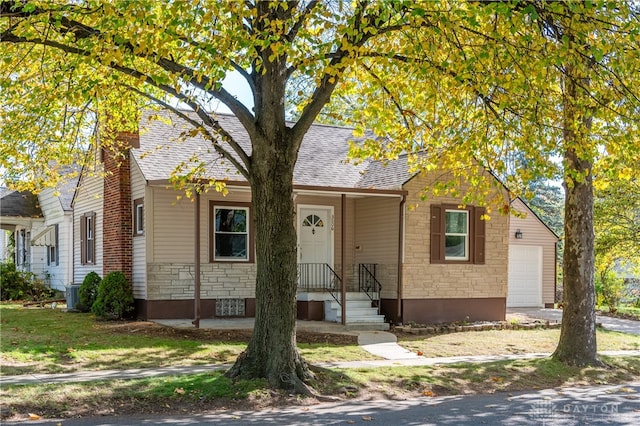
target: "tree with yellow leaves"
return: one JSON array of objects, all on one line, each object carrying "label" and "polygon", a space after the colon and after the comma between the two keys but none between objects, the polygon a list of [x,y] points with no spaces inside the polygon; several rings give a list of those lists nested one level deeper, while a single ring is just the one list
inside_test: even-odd
[{"label": "tree with yellow leaves", "polygon": [[[445,166],[474,184],[474,192],[465,195],[466,202],[496,203],[503,210],[505,200],[487,200],[486,182],[466,173],[478,164],[502,174],[506,155],[515,148],[525,153],[531,166],[517,170],[506,183],[514,191],[531,177],[563,175],[567,190],[565,283],[570,295],[557,357],[567,363],[596,363],[593,294],[592,167],[605,151],[638,155],[636,114],[637,20],[631,4],[610,5],[535,1],[485,3],[448,1],[272,1],[158,0],[0,0],[0,60],[3,65],[0,83],[1,163],[10,176],[32,186],[50,184],[57,177],[44,164],[67,164],[79,158],[92,133],[87,130],[105,117],[125,130],[135,125],[142,101],[170,109],[183,118],[250,182],[256,221],[256,323],[250,343],[229,374],[236,377],[266,377],[271,386],[310,392],[305,383],[311,375],[295,346],[296,255],[292,177],[301,140],[313,122],[338,92],[356,108],[343,107],[358,133],[371,128],[378,137],[354,148],[354,154],[382,158],[418,151],[415,168]],[[225,104],[245,128],[253,143],[248,153],[219,124],[209,107],[213,99]],[[253,96],[253,109],[242,104],[222,86],[222,79],[233,70],[245,79]],[[286,112],[297,111],[293,125],[285,121]],[[306,88],[288,97],[295,82]],[[189,108],[196,116],[186,114],[175,105]],[[551,158],[562,158],[561,172]],[[194,176],[183,175],[183,182],[190,182]]]}]

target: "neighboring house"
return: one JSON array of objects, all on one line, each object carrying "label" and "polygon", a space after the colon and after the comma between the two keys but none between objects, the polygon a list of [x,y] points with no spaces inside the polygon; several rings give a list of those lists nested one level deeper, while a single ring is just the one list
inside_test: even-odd
[{"label": "neighboring house", "polygon": [[[420,195],[424,187],[442,178],[442,172],[410,175],[404,155],[386,165],[368,160],[357,165],[346,162],[349,141],[353,139],[352,129],[314,124],[304,138],[294,175],[294,190],[298,235],[298,319],[341,321],[340,296],[342,285],[346,290],[346,322],[382,322],[374,306],[378,305],[387,321],[427,323],[461,320],[505,320],[509,282],[509,248],[514,230],[509,217],[494,215],[489,221],[479,220],[485,209],[477,206],[460,206],[460,199],[443,197],[422,201]],[[132,280],[138,316],[145,319],[194,317],[195,282],[194,269],[198,259],[201,273],[201,318],[255,315],[255,271],[254,238],[250,189],[245,179],[208,149],[208,143],[198,136],[177,142],[189,124],[172,115],[173,124],[143,119],[140,134],[120,134],[120,140],[132,148],[124,158],[115,158],[106,151],[100,153],[105,174],[82,175],[74,198],[74,283],[80,283],[88,272],[122,271]],[[212,191],[200,196],[197,203],[180,197],[168,180],[176,167],[194,154],[207,161],[207,176],[227,180],[228,196]],[[555,269],[555,258],[541,255],[544,266],[536,285],[542,286],[542,299],[531,299],[531,307],[553,302],[554,279],[546,271]],[[534,214],[524,219],[522,243],[547,245],[547,229]],[[246,133],[234,116],[218,115],[219,123],[245,147],[251,146]],[[200,250],[196,251],[195,234],[199,228]],[[539,242],[534,232],[544,233]]]},{"label": "neighboring house", "polygon": [[37,196],[27,191],[16,191],[5,188],[0,188],[0,229],[14,234],[15,245],[14,250],[14,260],[18,269],[27,272],[32,272],[43,279],[46,263],[46,250],[39,246],[31,246],[32,237],[44,229],[44,218]]},{"label": "neighboring house", "polygon": [[67,181],[58,188],[51,188],[43,190],[37,196],[29,192],[6,191],[0,199],[0,223],[3,229],[15,234],[15,263],[22,270],[32,272],[53,288],[59,290],[64,290],[66,285],[73,281],[73,265],[71,261],[73,253],[72,238],[72,231],[73,213],[71,209],[71,203],[74,191],[77,185],[77,177]]}]

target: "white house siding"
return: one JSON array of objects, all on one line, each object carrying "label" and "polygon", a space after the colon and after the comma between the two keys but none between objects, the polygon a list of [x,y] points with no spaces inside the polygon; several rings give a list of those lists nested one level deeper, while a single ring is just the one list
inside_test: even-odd
[{"label": "white house siding", "polygon": [[[148,217],[147,207],[146,186],[146,182],[142,174],[138,165],[132,157],[131,164],[131,197],[132,201],[140,198],[144,198],[144,204],[143,208],[144,216],[144,234],[139,236],[134,235],[132,239],[132,279],[133,291],[135,299],[145,299],[147,295],[146,282],[146,236],[148,232],[146,217]],[[135,231],[135,223],[132,227]],[[131,207],[133,210],[133,202]]]},{"label": "white house siding", "polygon": [[376,276],[382,287],[382,298],[397,298],[398,247],[399,207],[400,197],[368,197],[355,200],[355,212],[357,219],[355,223],[355,258],[356,264],[365,263],[376,263]]},{"label": "white house siding", "polygon": [[45,227],[58,226],[58,265],[52,260],[48,265],[46,252],[48,246],[41,246],[44,251],[44,268],[49,278],[52,288],[60,290],[64,290],[64,286],[73,281],[73,256],[72,233],[73,213],[70,211],[64,211],[59,196],[54,194],[54,189],[44,189],[38,196],[41,209],[45,218]]},{"label": "white house siding", "polygon": [[[509,227],[509,244],[521,246],[538,246],[542,248],[542,304],[553,304],[555,297],[556,255],[556,246],[557,238],[528,208],[521,200],[516,199],[512,205],[515,209],[526,214],[526,217],[522,218],[511,216]],[[515,233],[518,229],[522,232],[523,239],[515,239]]]},{"label": "white house siding", "polygon": [[[97,176],[84,175],[78,185],[77,191],[73,206],[74,210],[73,220],[74,272],[73,282],[76,284],[81,284],[87,274],[92,271],[98,273],[102,278],[103,270],[102,258],[103,256],[103,206],[104,202],[103,197],[103,180]],[[81,254],[80,249],[81,245],[80,224],[82,214],[92,212],[96,213],[95,234],[95,263],[82,265],[81,261]]]}]

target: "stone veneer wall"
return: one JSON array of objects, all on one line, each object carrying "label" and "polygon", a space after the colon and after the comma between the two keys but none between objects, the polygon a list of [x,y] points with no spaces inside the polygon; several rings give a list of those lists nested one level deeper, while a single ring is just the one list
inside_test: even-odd
[{"label": "stone veneer wall", "polygon": [[[201,264],[201,299],[236,298],[255,298],[255,264],[223,263]],[[147,265],[148,294],[146,300],[174,300],[193,299],[194,293],[194,265],[181,263],[155,263]]]},{"label": "stone veneer wall", "polygon": [[403,270],[403,299],[489,298],[506,298],[508,277],[508,218],[494,211],[490,220],[486,222],[485,264],[430,264],[430,203],[459,204],[459,199],[447,197],[431,197],[428,202],[419,200],[419,194],[426,182],[421,179],[414,179],[404,186],[409,192],[406,205],[416,205],[415,209],[406,212],[405,223],[405,250]]}]

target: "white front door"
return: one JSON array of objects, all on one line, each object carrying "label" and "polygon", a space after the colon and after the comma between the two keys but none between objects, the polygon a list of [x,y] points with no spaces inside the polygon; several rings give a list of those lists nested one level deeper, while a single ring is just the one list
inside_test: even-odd
[{"label": "white front door", "polygon": [[298,206],[298,260],[301,265],[300,285],[306,287],[325,287],[328,283],[330,276],[327,272],[326,264],[333,268],[333,208],[328,206]]},{"label": "white front door", "polygon": [[300,263],[326,263],[333,267],[332,250],[332,208],[328,207],[300,207],[298,214],[298,238],[299,242],[298,257]]}]

